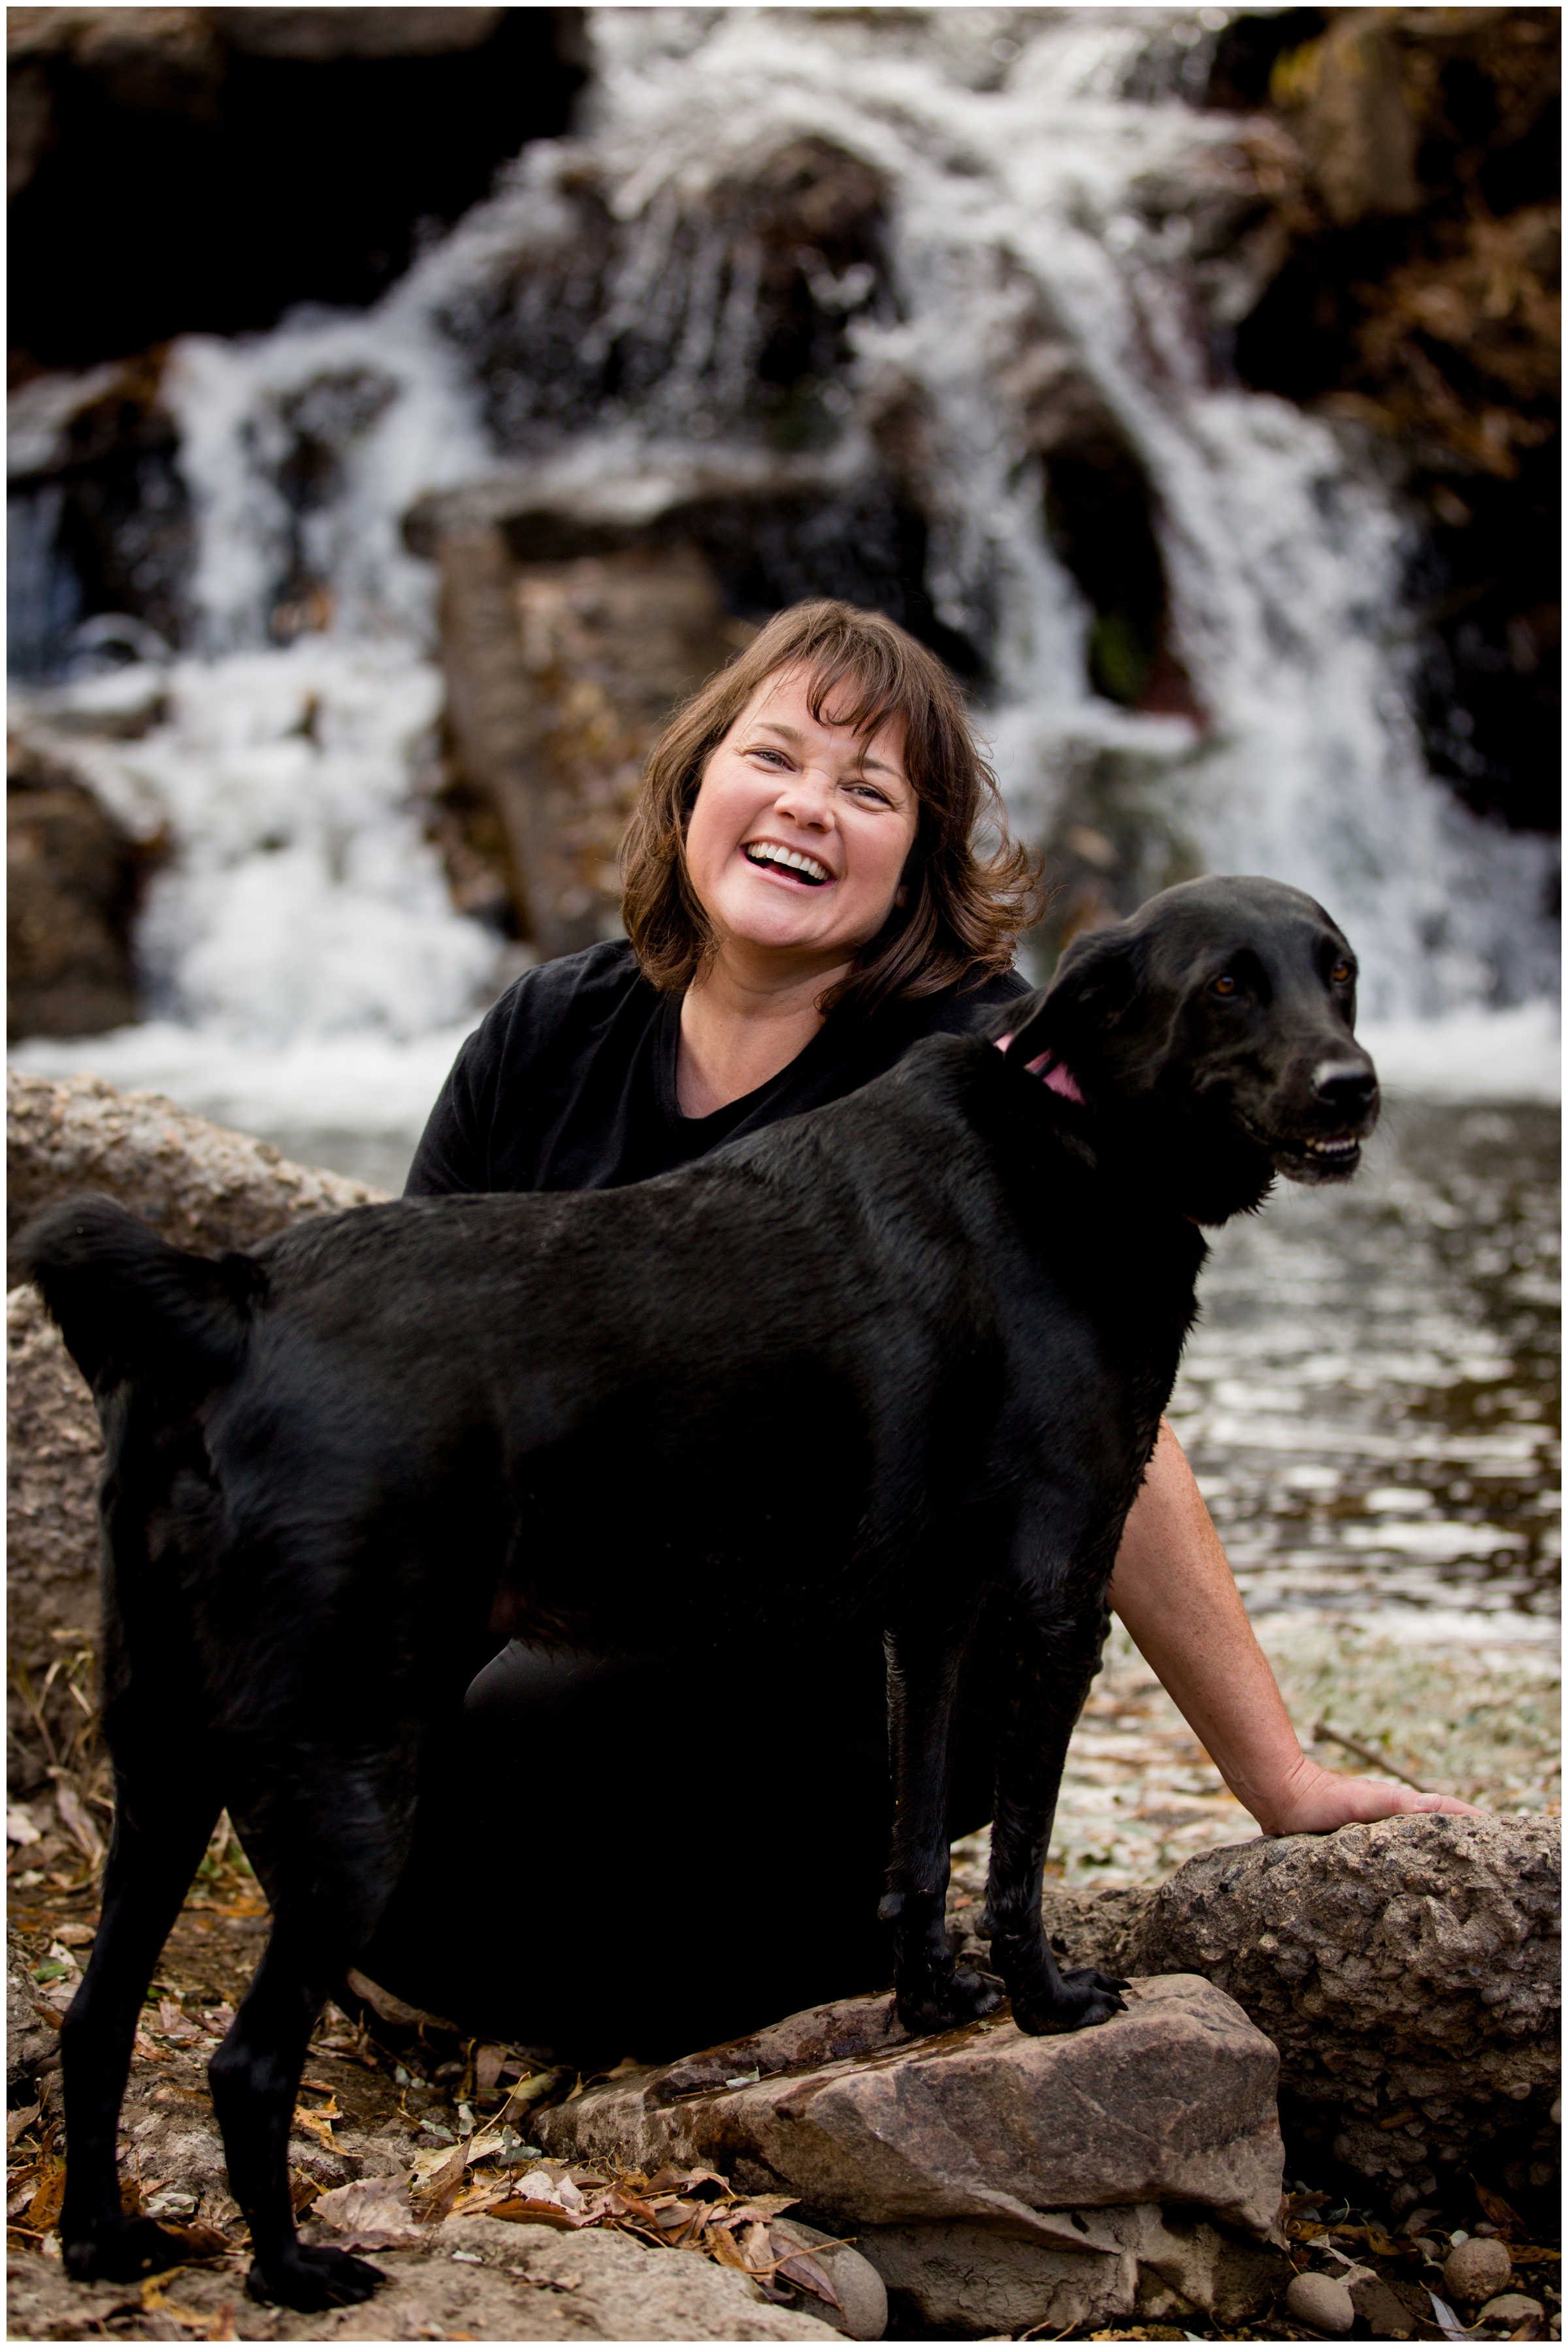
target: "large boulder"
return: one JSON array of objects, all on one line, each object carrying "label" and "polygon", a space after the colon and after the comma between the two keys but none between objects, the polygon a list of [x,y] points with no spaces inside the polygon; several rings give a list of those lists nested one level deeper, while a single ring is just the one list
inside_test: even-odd
[{"label": "large boulder", "polygon": [[58,1083],[10,1072],[7,1079],[8,1229],[13,1232],[44,1205],[72,1191],[91,1190],[118,1198],[179,1247],[210,1252],[245,1248],[303,1218],[372,1202],[382,1195],[358,1180],[292,1164],[270,1143],[222,1128],[153,1092],[122,1093],[97,1077],[81,1075]]},{"label": "large boulder", "polygon": [[627,545],[568,560],[517,561],[505,531],[491,522],[450,530],[440,541],[442,656],[447,682],[449,719],[465,785],[489,804],[502,834],[518,925],[547,958],[591,943],[619,931],[618,849],[648,751],[673,706],[730,657],[744,636],[726,617],[717,581],[695,545]]},{"label": "large boulder", "polygon": [[78,773],[32,744],[13,736],[7,747],[8,1036],[94,1035],[134,1020],[138,1013],[128,933],[144,855]]},{"label": "large boulder", "polygon": [[1555,1818],[1419,1816],[1212,1851],[1190,1861],[1161,1889],[1112,1951],[1127,1970],[1201,1973],[1233,1998],[1280,2049],[1282,2107],[1288,2126],[1368,2179],[1411,2201],[1432,2191],[1443,2168],[1468,2167],[1482,2146],[1520,2172],[1510,2184],[1547,2185],[1557,2153],[1548,2112],[1560,2088],[1560,1823]]},{"label": "large boulder", "polygon": [[[83,1688],[97,1623],[97,1485],[102,1441],[88,1390],[32,1290],[24,1287],[8,1300],[8,1784],[24,1797],[45,1786],[46,1770],[80,1756],[85,1718],[70,1683]],[[369,1202],[378,1195],[360,1182],[290,1164],[272,1146],[218,1127],[154,1094],[122,1094],[91,1076],[59,1083],[12,1074],[8,1077],[9,1208],[14,1229],[51,1200],[79,1189],[117,1196],[179,1246],[209,1252],[248,1246],[302,1218]]]}]

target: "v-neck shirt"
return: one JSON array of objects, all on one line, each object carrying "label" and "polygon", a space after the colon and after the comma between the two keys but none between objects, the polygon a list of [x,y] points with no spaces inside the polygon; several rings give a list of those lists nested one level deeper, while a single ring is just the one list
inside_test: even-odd
[{"label": "v-neck shirt", "polygon": [[987,1032],[999,1010],[1030,990],[1016,972],[991,977],[973,987],[891,1004],[869,1017],[850,1008],[831,1014],[802,1051],[764,1085],[702,1117],[683,1117],[676,1093],[682,996],[655,990],[641,974],[630,944],[620,940],[547,963],[526,973],[503,994],[464,1045],[431,1114],[406,1181],[405,1195],[606,1189],[646,1179],[698,1159],[737,1137],[844,1097],[896,1065],[911,1045],[929,1035]]}]

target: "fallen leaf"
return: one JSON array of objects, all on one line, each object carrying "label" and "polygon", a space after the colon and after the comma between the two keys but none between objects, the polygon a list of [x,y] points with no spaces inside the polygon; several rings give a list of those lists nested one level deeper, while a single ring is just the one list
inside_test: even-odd
[{"label": "fallen leaf", "polygon": [[806,2290],[834,2307],[841,2307],[841,2302],[825,2271],[808,2250],[790,2245],[783,2237],[769,2234],[777,2262],[775,2272],[780,2278]]},{"label": "fallen leaf", "polygon": [[490,2217],[511,2222],[539,2222],[562,2230],[578,2230],[589,2221],[571,2215],[557,2202],[518,2196],[491,2206],[487,2213]]},{"label": "fallen leaf", "polygon": [[1523,2238],[1525,2229],[1517,2213],[1509,2203],[1494,2191],[1471,2177],[1471,2183],[1477,2198],[1489,2221],[1509,2239]]},{"label": "fallen leaf", "polygon": [[416,2247],[427,2239],[427,2230],[415,2218],[405,2186],[394,2178],[357,2179],[319,2195],[313,2206],[312,2216],[333,2227],[335,2231],[353,2238],[351,2247],[361,2250]]},{"label": "fallen leaf", "polygon": [[493,2089],[499,2082],[501,2072],[507,2060],[507,2050],[504,2045],[486,2044],[476,2049],[474,2056],[475,2085],[477,2091],[484,2093]]},{"label": "fallen leaf", "polygon": [[56,2223],[63,2201],[66,2183],[66,2163],[56,2159],[51,2161],[41,2172],[41,2179],[29,2203],[26,2222],[29,2230],[41,2234],[50,2231]]},{"label": "fallen leaf", "polygon": [[6,2141],[8,2146],[15,2144],[20,2136],[38,2119],[41,2107],[39,2104],[35,2104],[7,2114],[6,2126]]},{"label": "fallen leaf", "polygon": [[99,1829],[74,1790],[65,1783],[57,1783],[55,1795],[56,1807],[62,1825],[95,1869],[102,1865],[106,1853],[106,1848]]},{"label": "fallen leaf", "polygon": [[415,2153],[408,2184],[409,2195],[416,2215],[428,2221],[444,2213],[462,2187],[466,2166],[466,2146],[459,2141],[448,2147],[433,2147]]},{"label": "fallen leaf", "polygon": [[228,2256],[232,2247],[227,2237],[216,2229],[199,2221],[182,2222],[163,2219],[164,2230],[178,2241],[190,2262],[195,2263]]},{"label": "fallen leaf", "polygon": [[335,2141],[333,2132],[333,2119],[343,2116],[337,2112],[334,2097],[329,2106],[320,2110],[313,2110],[302,2106],[296,2106],[292,2121],[292,2129],[302,2131],[313,2137],[330,2150],[333,2148]]}]

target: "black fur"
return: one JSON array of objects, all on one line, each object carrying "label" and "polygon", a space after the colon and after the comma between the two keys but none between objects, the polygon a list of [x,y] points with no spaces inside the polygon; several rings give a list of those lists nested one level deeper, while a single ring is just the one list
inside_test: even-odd
[{"label": "black fur", "polygon": [[[1344,1176],[1373,1123],[1376,1078],[1355,1042],[1349,949],[1320,908],[1276,883],[1191,882],[1071,948],[1050,989],[1020,1004],[1012,1045],[937,1037],[861,1093],[647,1185],[609,1192],[404,1201],[307,1224],[220,1264],[176,1253],[108,1201],[72,1202],[42,1217],[27,1241],[32,1272],[96,1391],[108,1437],[104,1721],[117,1771],[117,1816],[95,1954],[63,2030],[69,2163],[63,2236],[72,2273],[131,2276],[174,2255],[156,2228],[120,2218],[114,2130],[141,1996],[212,1826],[227,1805],[273,1905],[272,1941],[210,2075],[235,2192],[252,2228],[255,2290],[302,2310],[367,2294],[374,2269],[296,2240],[285,2155],[296,2084],[319,2005],[370,1938],[407,1852],[423,1754],[447,1734],[475,1659],[504,1630],[590,1649],[732,1654],[768,1623],[813,1626],[869,1613],[886,1628],[896,1807],[886,1899],[901,2018],[934,2031],[988,2011],[1005,1990],[1025,2031],[1068,2031],[1111,2016],[1122,1985],[1090,1969],[1061,1972],[1040,1930],[1040,1882],[1066,1743],[1100,1657],[1112,1564],[1175,1375],[1204,1247],[1196,1225],[1257,1205],[1277,1169],[1310,1179]],[[947,1730],[958,1662],[981,1605],[1008,1616],[987,1931],[999,1979],[955,1969],[945,1935]],[[1021,1065],[1045,1051],[1066,1062],[1085,1097],[1065,1101]]]}]

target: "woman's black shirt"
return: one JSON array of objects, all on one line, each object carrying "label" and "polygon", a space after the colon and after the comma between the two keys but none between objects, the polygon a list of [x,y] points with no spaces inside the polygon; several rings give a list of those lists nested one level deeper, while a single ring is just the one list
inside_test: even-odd
[{"label": "woman's black shirt", "polygon": [[526,973],[503,994],[463,1046],[425,1130],[405,1185],[405,1195],[605,1189],[646,1179],[699,1158],[732,1138],[841,1097],[893,1066],[913,1043],[928,1035],[977,1033],[1005,1004],[1030,991],[1016,973],[990,979],[971,990],[896,1004],[869,1018],[848,1010],[830,1016],[804,1049],[769,1082],[706,1117],[682,1117],[675,1093],[681,997],[655,991],[641,974],[629,943],[618,941],[553,961]]}]

